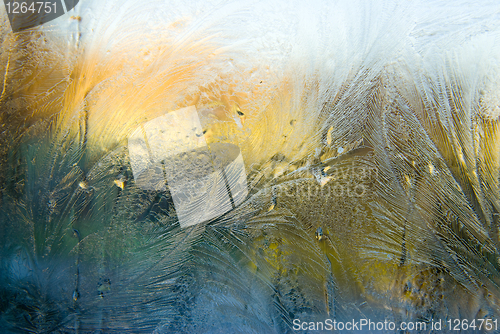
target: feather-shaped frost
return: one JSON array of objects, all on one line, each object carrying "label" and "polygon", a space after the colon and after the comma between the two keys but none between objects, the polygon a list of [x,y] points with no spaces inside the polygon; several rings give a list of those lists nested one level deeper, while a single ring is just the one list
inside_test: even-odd
[{"label": "feather-shaped frost", "polygon": [[[0,326],[8,332],[211,333],[285,333],[327,320],[422,321],[428,333],[434,321],[452,319],[497,319],[500,313],[499,213],[499,5],[492,1],[448,3],[443,1],[411,2],[270,2],[226,1],[220,2],[132,1],[80,2],[71,13],[40,27],[12,34],[5,11],[1,15],[0,95],[0,246]],[[201,133],[208,148],[226,142],[241,149],[248,195],[210,220],[187,227],[180,222],[167,178],[161,188],[143,188],[135,175],[128,138],[172,111],[194,106],[200,118]]]}]

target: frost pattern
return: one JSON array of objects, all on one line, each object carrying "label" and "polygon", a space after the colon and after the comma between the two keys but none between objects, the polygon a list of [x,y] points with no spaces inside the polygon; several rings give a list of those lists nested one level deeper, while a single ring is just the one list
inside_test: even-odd
[{"label": "frost pattern", "polygon": [[[168,6],[155,1],[91,1],[78,3],[73,16],[66,15],[42,27],[13,35],[2,9],[0,68],[0,170],[0,325],[6,332],[113,333],[293,333],[293,320],[314,321],[360,319],[427,322],[437,319],[497,319],[500,315],[499,167],[500,162],[499,43],[500,6],[493,1],[463,2],[426,1],[421,3],[346,1],[306,3],[229,1],[215,2],[169,1]],[[208,146],[229,145],[240,147],[244,176],[236,173],[229,184],[249,183],[233,208],[228,206],[202,223],[186,227],[180,221],[170,189],[139,186],[127,140],[143,125],[165,117],[166,112],[193,106],[200,112],[199,130]]]}]

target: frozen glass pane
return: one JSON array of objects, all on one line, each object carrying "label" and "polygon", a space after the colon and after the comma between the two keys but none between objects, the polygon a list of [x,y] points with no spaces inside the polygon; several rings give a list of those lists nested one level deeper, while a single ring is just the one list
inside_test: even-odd
[{"label": "frozen glass pane", "polygon": [[497,332],[500,309],[500,202],[499,198],[500,140],[500,4],[496,1],[284,1],[107,0],[23,2],[6,0],[0,7],[0,329],[4,333],[271,333],[358,332]]}]

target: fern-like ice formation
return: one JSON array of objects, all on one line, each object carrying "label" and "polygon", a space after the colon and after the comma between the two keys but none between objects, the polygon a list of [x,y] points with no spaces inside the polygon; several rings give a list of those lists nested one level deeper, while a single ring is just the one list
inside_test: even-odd
[{"label": "fern-like ice formation", "polygon": [[[499,163],[499,62],[500,6],[493,1],[467,2],[336,1],[332,2],[184,1],[81,1],[73,12],[41,27],[12,34],[4,11],[1,16],[0,177],[0,326],[11,332],[44,332],[219,333],[292,333],[295,319],[311,321],[362,319],[425,322],[428,326],[436,319],[497,319],[500,314]],[[213,220],[181,229],[169,191],[144,189],[135,183],[126,139],[144,124],[171,111],[195,105],[207,144],[226,142],[239,146],[244,160],[249,194],[241,204]]]}]

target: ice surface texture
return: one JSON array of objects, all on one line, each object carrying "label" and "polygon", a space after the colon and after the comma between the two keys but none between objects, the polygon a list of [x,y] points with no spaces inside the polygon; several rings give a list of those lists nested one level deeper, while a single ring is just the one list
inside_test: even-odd
[{"label": "ice surface texture", "polygon": [[[361,319],[403,321],[500,317],[499,229],[500,5],[494,1],[455,2],[349,1],[240,1],[124,1],[95,1],[81,1],[73,12],[37,28],[13,34],[2,8],[0,71],[1,94],[0,99],[0,326],[5,332],[120,333],[293,333],[293,320],[312,321]],[[243,202],[221,216],[183,229],[180,224],[168,189],[142,189],[135,182],[126,140],[142,125],[175,110],[195,105],[207,144],[229,143],[241,148],[249,191]]]}]

